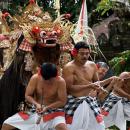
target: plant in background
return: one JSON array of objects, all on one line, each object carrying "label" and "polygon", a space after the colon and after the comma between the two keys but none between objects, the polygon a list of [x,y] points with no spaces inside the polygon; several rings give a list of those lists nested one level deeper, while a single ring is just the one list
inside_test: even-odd
[{"label": "plant in background", "polygon": [[109,11],[109,10],[113,9],[114,3],[116,3],[111,1],[111,0],[101,0],[101,3],[100,1],[96,9],[97,12],[101,12],[101,15],[103,15]]},{"label": "plant in background", "polygon": [[115,75],[119,75],[121,72],[126,71],[130,71],[130,50],[126,50],[128,51],[125,51],[121,53],[118,53],[120,54],[116,57],[115,57],[109,61],[110,66],[111,66],[114,71]]},{"label": "plant in background", "polygon": [[[63,14],[70,13],[72,16],[70,20],[74,23],[77,22],[79,15],[82,3],[82,0],[61,0],[60,3],[60,13]],[[16,9],[18,14],[19,12],[19,8],[23,10],[29,2],[29,0],[8,0],[11,2],[9,2],[7,10],[8,10],[11,15],[15,15],[16,13]],[[54,4],[54,0],[35,0],[41,8],[45,11],[49,12],[54,19],[55,19],[55,13]],[[92,10],[94,10],[97,6],[97,5],[100,0],[86,0],[88,12],[89,13],[91,14]]]}]

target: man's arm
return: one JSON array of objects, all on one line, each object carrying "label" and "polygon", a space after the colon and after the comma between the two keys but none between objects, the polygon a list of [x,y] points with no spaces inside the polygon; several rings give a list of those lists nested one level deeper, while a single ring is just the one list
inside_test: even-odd
[{"label": "man's arm", "polygon": [[[113,86],[114,86],[114,80],[112,80],[112,81],[110,80],[109,79],[105,80],[106,82],[109,82],[105,84],[108,84],[108,86],[105,89],[104,88],[102,90],[100,90],[99,94],[98,94],[98,97],[99,99],[102,102],[104,101],[105,98],[106,98],[106,96],[113,90]],[[101,86],[103,86],[101,85]],[[102,81],[101,81],[102,82]],[[111,81],[111,82],[110,81]],[[109,84],[108,83],[109,83]]]},{"label": "man's arm", "polygon": [[39,103],[36,101],[35,101],[34,97],[33,99],[35,89],[37,84],[37,75],[36,74],[32,76],[30,80],[26,89],[25,96],[25,98],[28,102],[37,106]]},{"label": "man's arm", "polygon": [[112,80],[116,79],[114,78],[119,78],[117,76],[113,76],[104,80],[100,81],[100,85],[103,87],[106,85],[110,84]]},{"label": "man's arm", "polygon": [[97,67],[95,63],[91,64],[93,65],[94,71],[93,82],[99,81],[99,75],[98,77]]},{"label": "man's arm", "polygon": [[119,80],[121,81],[117,80],[119,81],[115,83],[114,86],[114,91],[120,95],[122,97],[126,97],[124,98],[130,99],[130,94],[129,94],[123,90],[124,83],[123,80]]},{"label": "man's arm", "polygon": [[65,79],[68,91],[71,92],[78,92],[86,89],[87,88],[92,87],[90,88],[97,89],[99,86],[90,82],[90,83],[86,85],[87,84],[81,85],[75,85],[74,82],[74,73],[73,75],[74,71],[73,73],[73,68],[69,66],[65,67],[67,66],[64,67],[62,73],[63,71],[63,78]]}]

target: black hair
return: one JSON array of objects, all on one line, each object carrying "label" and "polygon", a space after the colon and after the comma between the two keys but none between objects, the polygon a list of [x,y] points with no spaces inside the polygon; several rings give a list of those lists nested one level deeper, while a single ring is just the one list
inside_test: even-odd
[{"label": "black hair", "polygon": [[55,64],[49,63],[43,63],[41,67],[41,74],[43,78],[43,79],[48,80],[51,78],[58,76],[57,75],[57,68]]},{"label": "black hair", "polygon": [[81,42],[77,42],[74,47],[77,51],[78,50],[82,48],[89,49],[89,45],[85,42],[83,41],[79,41]]}]

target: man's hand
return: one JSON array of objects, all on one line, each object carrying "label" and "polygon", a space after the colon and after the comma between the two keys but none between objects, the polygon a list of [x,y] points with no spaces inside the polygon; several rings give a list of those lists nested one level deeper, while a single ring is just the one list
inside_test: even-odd
[{"label": "man's hand", "polygon": [[48,106],[46,106],[42,107],[42,110],[40,112],[40,114],[42,114],[46,112],[48,108],[46,107]]},{"label": "man's hand", "polygon": [[91,90],[89,94],[89,96],[93,97],[97,97],[97,91],[95,90]]},{"label": "man's hand", "polygon": [[114,76],[113,81],[116,82],[122,82],[124,80],[116,76]]},{"label": "man's hand", "polygon": [[90,88],[91,88],[95,90],[99,90],[101,88],[100,83],[100,81],[96,81],[98,82],[92,83],[90,84]]},{"label": "man's hand", "polygon": [[101,91],[100,93],[99,91],[98,97],[101,102],[103,102],[106,97],[109,93],[106,91]]},{"label": "man's hand", "polygon": [[41,113],[42,109],[42,108],[41,104],[36,104],[36,111],[39,115]]}]

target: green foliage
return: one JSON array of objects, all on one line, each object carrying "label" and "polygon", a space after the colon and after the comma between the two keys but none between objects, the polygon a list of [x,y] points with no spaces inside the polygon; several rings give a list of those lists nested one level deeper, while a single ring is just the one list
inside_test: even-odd
[{"label": "green foliage", "polygon": [[112,67],[115,73],[115,75],[119,75],[121,72],[126,71],[130,71],[130,64],[129,66],[130,62],[130,50],[126,51],[125,51],[121,53],[116,57],[114,57],[111,61],[110,59],[109,63]]},{"label": "green foliage", "polygon": [[101,12],[101,15],[103,15],[108,11],[113,8],[114,4],[115,3],[110,0],[101,0],[101,1],[98,5],[96,9],[96,11]]},{"label": "green foliage", "polygon": [[[60,12],[61,14],[70,13],[72,16],[70,20],[74,23],[77,22],[80,12],[82,3],[82,0],[60,0]],[[17,14],[18,13],[20,12],[18,11],[20,6],[21,6],[23,10],[29,2],[29,0],[13,0],[9,5],[8,9],[11,14],[11,15],[15,15],[17,10]],[[54,19],[55,17],[54,1],[55,0],[36,0],[38,4],[44,11],[48,11],[52,16]],[[93,12],[91,11],[95,9],[97,5],[100,0],[86,0],[87,7],[88,11],[88,13],[89,13]]]},{"label": "green foliage", "polygon": [[8,6],[8,9],[11,15],[15,15],[16,14],[16,10],[18,15],[19,13],[19,9],[20,7],[23,8],[28,4],[28,0],[21,1],[19,0],[14,0],[16,1],[12,1]]},{"label": "green foliage", "polygon": [[77,0],[77,2],[76,2],[73,0],[68,0],[70,1],[66,0],[62,0],[64,1],[61,1],[61,11],[60,9],[61,14],[68,13],[70,13],[72,17],[71,16],[71,21],[74,22],[75,22],[79,19],[78,18],[80,11],[82,3],[82,0]]}]

